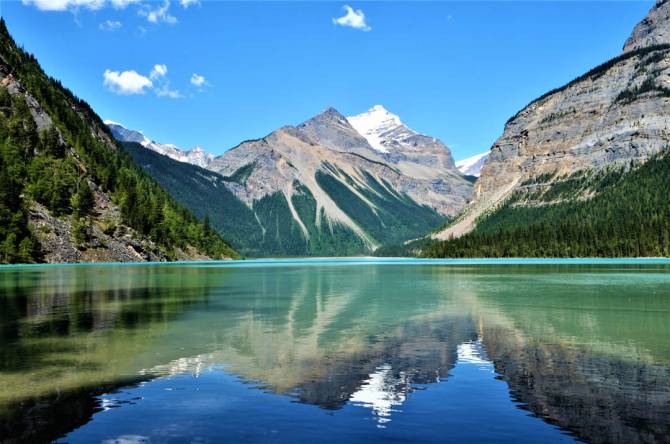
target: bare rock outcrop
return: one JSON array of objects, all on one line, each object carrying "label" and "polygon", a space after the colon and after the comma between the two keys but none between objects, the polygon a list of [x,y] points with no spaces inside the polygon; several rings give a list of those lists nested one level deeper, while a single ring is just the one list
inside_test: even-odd
[{"label": "bare rock outcrop", "polygon": [[657,0],[656,3],[645,18],[635,27],[631,35],[625,43],[623,51],[626,52],[655,45],[670,43],[670,2],[667,0]]}]

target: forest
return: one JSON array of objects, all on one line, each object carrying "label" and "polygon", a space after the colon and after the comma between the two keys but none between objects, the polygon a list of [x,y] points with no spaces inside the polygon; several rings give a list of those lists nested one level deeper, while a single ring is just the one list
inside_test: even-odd
[{"label": "forest", "polygon": [[[598,172],[574,174],[549,186],[545,191],[531,195],[517,194],[494,212],[481,218],[474,231],[462,237],[433,243],[422,252],[426,257],[647,257],[670,256],[670,200],[667,195],[670,188],[670,156],[666,149],[641,165],[627,165]],[[519,204],[529,197],[533,198],[532,205]]]}]

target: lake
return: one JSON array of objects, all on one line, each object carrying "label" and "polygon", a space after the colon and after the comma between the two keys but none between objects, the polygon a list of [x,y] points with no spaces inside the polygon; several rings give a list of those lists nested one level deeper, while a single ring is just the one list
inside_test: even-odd
[{"label": "lake", "polygon": [[157,264],[0,267],[0,442],[138,443],[187,442],[347,443],[364,442],[670,442],[670,260],[435,260],[316,259]]}]

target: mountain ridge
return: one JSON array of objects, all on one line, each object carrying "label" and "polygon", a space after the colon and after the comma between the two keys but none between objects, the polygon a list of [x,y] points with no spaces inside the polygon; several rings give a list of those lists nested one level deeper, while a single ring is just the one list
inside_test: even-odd
[{"label": "mountain ridge", "polygon": [[130,130],[120,123],[105,119],[104,123],[110,130],[115,138],[122,141],[139,143],[145,147],[179,161],[193,164],[202,167],[207,167],[214,160],[214,155],[205,152],[201,147],[197,146],[189,150],[183,150],[173,144],[162,144],[148,138],[140,131]]},{"label": "mountain ridge", "polygon": [[[338,248],[327,239],[345,236],[344,249],[351,254],[370,253],[380,245],[390,242],[397,243],[417,236],[440,225],[446,218],[455,214],[464,206],[471,193],[472,186],[455,167],[448,148],[440,142],[407,129],[406,138],[420,136],[430,141],[417,140],[410,148],[416,156],[399,156],[397,146],[394,159],[377,150],[350,124],[347,117],[330,107],[297,125],[285,125],[262,138],[243,142],[213,159],[207,168],[220,175],[219,182],[250,210],[258,222],[261,234],[251,234],[249,238],[260,239],[261,251],[239,237],[233,245],[251,254],[339,254]],[[152,172],[150,163],[161,160],[144,158],[143,167],[166,187],[166,176],[174,176],[168,171]],[[435,165],[419,157],[424,149],[427,157],[439,155],[442,162]],[[175,190],[191,210],[198,214],[195,202]],[[219,215],[226,209],[217,208],[218,228],[225,234],[226,224]],[[266,205],[273,201],[274,217],[269,214]]]}]

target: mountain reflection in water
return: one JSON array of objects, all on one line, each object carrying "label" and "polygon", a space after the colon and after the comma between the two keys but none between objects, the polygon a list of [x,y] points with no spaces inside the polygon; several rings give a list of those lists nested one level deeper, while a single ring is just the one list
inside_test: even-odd
[{"label": "mountain reflection in water", "polygon": [[[592,442],[666,442],[670,425],[670,268],[665,264],[531,265],[413,265],[394,263],[321,264],[306,266],[279,263],[241,267],[184,265],[7,268],[0,270],[0,418],[0,440],[14,442],[51,440],[75,430],[64,439],[74,442],[136,436],[159,441],[177,438],[262,440],[275,442],[386,439],[436,441],[488,439],[518,441],[525,432],[528,442],[577,439]],[[130,415],[192,425],[170,436],[156,435],[131,421]],[[306,436],[305,424],[318,422],[322,434]],[[166,410],[165,396],[190,408]]]}]

